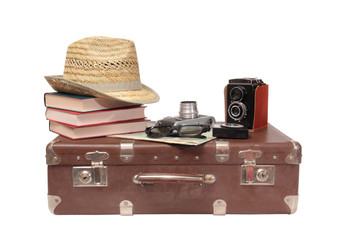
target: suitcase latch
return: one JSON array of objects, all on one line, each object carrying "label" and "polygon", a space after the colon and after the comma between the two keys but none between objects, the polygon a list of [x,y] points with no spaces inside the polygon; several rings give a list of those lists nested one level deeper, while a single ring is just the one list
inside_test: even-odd
[{"label": "suitcase latch", "polygon": [[88,152],[84,155],[86,159],[91,161],[91,166],[77,166],[73,167],[73,187],[107,187],[107,166],[103,166],[103,162],[109,158],[109,154],[106,152],[101,152],[97,151],[95,152]]},{"label": "suitcase latch", "polygon": [[256,159],[262,157],[262,152],[259,150],[254,150],[248,149],[250,150],[244,150],[239,152],[239,157],[244,159],[244,163],[241,167],[241,171],[240,182],[241,185],[274,185],[275,175],[275,165],[256,165]]}]

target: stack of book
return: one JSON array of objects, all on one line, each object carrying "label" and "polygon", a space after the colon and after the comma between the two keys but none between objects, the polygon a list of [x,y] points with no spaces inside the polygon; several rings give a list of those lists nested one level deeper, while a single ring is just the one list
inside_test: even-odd
[{"label": "stack of book", "polygon": [[56,93],[46,93],[44,97],[46,109],[46,117],[49,121],[49,129],[51,131],[71,139],[78,139],[98,137],[111,135],[141,132],[145,130],[148,121],[144,114],[145,106],[139,105],[133,105],[118,101],[100,98],[60,93],[54,92]]}]

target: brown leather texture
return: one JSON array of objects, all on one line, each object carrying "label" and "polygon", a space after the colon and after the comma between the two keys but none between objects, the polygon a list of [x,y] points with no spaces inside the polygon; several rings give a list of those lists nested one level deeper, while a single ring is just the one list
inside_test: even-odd
[{"label": "brown leather texture", "polygon": [[[223,163],[216,160],[216,144],[215,140],[199,146],[189,146],[175,145],[143,141],[134,141],[134,155],[131,162],[123,162],[120,157],[120,143],[127,140],[107,137],[81,140],[70,140],[60,136],[47,145],[47,159],[55,156],[55,162],[48,160],[48,194],[60,197],[61,201],[54,210],[54,214],[120,214],[120,201],[127,200],[133,202],[133,214],[213,214],[213,202],[218,199],[224,200],[227,204],[226,213],[252,214],[277,213],[291,213],[290,209],[284,200],[286,196],[298,195],[299,163],[288,163],[287,159],[293,151],[293,146],[291,139],[269,124],[268,128],[250,134],[249,139],[242,140],[230,139],[222,139],[230,143],[229,159]],[[108,152],[109,158],[103,162],[107,169],[107,187],[74,187],[72,170],[73,166],[90,166],[92,162],[85,158],[86,152]],[[275,180],[274,185],[240,185],[241,166],[245,161],[239,157],[239,151],[248,149],[259,150],[264,154],[256,160],[256,165],[275,165]],[[211,184],[202,184],[191,182],[184,182],[170,183],[162,182],[140,185],[133,182],[134,175],[144,173],[205,174],[213,174],[217,180]]]},{"label": "brown leather texture", "polygon": [[261,85],[263,86],[258,86],[255,93],[255,97],[254,116],[253,127],[253,131],[256,131],[260,129],[266,128],[268,124],[268,96],[269,86],[267,85]]}]

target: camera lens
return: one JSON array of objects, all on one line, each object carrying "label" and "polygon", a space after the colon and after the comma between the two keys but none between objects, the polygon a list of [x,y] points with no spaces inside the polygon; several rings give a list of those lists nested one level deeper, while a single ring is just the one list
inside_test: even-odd
[{"label": "camera lens", "polygon": [[235,117],[236,118],[241,115],[241,110],[239,106],[237,105],[236,105],[232,107],[231,110],[231,115]]},{"label": "camera lens", "polygon": [[236,121],[239,121],[246,117],[247,113],[247,109],[246,105],[241,102],[232,102],[228,108],[228,113],[231,118]]},{"label": "camera lens", "polygon": [[242,87],[235,87],[231,90],[230,94],[230,98],[231,96],[232,101],[241,101],[243,98],[245,94],[245,89]]},{"label": "camera lens", "polygon": [[180,104],[180,109],[179,114],[182,119],[190,119],[197,118],[198,116],[197,104],[196,101],[182,101]]}]

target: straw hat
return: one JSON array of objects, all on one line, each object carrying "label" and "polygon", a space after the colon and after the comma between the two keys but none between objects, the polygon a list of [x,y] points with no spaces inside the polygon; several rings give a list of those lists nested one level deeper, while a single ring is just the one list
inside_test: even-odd
[{"label": "straw hat", "polygon": [[135,46],[133,41],[123,39],[103,37],[88,37],[73,43],[68,47],[65,64],[64,75],[48,76],[44,76],[55,91],[81,95],[86,95],[111,99],[115,99],[126,102],[141,104],[157,102],[159,98],[158,94],[150,88],[141,83]]}]

